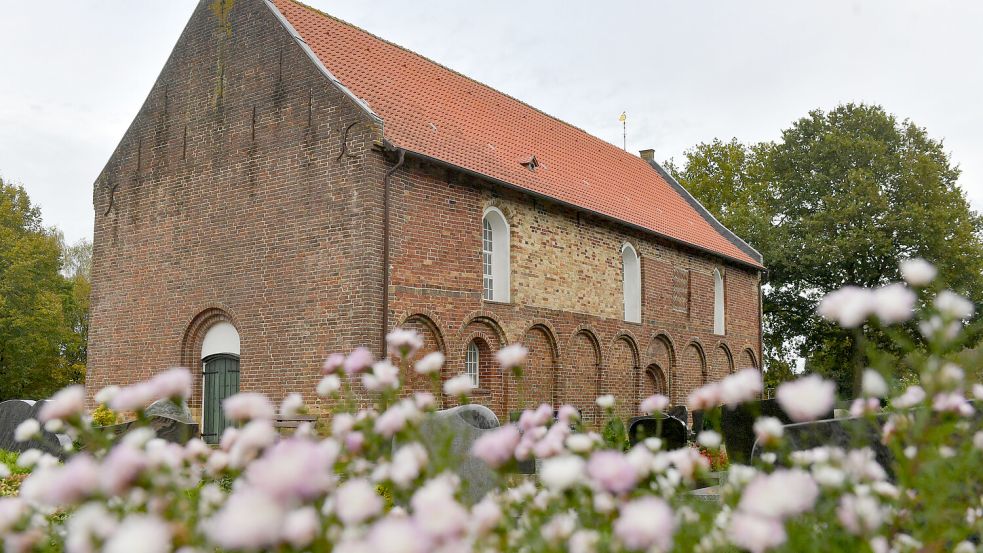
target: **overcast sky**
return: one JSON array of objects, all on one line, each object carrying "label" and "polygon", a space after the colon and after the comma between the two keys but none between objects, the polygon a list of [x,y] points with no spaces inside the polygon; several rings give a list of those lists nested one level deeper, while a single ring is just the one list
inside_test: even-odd
[{"label": "overcast sky", "polygon": [[[779,131],[812,108],[828,109],[847,101],[877,102],[903,119],[907,116],[944,142],[954,161],[964,170],[960,182],[978,211],[983,208],[983,1],[865,0],[759,1],[707,0],[595,1],[577,0],[466,2],[455,0],[309,0],[312,5],[475,78],[615,144],[621,145],[620,112],[628,111],[628,150],[655,148],[657,160],[678,157],[691,145],[718,137],[753,141],[778,139]],[[45,223],[62,229],[70,241],[92,236],[92,184],[139,108],[195,6],[195,0],[47,0],[43,3],[0,1],[0,176],[23,184],[42,211]]]}]

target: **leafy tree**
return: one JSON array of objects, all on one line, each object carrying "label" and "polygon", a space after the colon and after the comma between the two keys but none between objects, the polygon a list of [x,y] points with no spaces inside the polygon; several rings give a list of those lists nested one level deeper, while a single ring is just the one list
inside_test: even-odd
[{"label": "leafy tree", "polygon": [[980,298],[983,286],[983,220],[970,207],[963,191],[956,185],[960,170],[952,164],[940,141],[909,120],[899,120],[877,105],[847,104],[826,112],[817,109],[782,132],[781,141],[746,145],[737,141],[701,143],[685,153],[683,165],[666,164],[675,177],[725,224],[762,253],[769,271],[764,288],[765,335],[764,342],[768,365],[781,364],[779,372],[786,373],[797,357],[806,359],[806,369],[836,379],[844,396],[853,394],[855,367],[866,361],[856,353],[859,339],[886,343],[877,329],[868,326],[856,333],[839,328],[815,316],[815,306],[824,294],[848,284],[871,287],[899,278],[898,262],[909,257],[923,257],[938,266],[941,278],[968,297]]},{"label": "leafy tree", "polygon": [[87,277],[75,275],[86,282],[74,282],[62,275],[63,259],[60,237],[57,233],[42,226],[39,210],[33,206],[23,188],[0,180],[0,399],[45,397],[69,383],[81,381],[84,374],[85,353],[84,340],[77,331],[87,326]]}]

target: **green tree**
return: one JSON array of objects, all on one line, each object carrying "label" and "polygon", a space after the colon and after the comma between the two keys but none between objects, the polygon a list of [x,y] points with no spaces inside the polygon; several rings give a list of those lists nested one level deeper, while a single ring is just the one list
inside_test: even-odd
[{"label": "green tree", "polygon": [[[31,203],[23,188],[0,180],[0,399],[45,397],[69,383],[81,381],[84,374],[84,343],[79,350],[80,339],[70,321],[87,319],[87,283],[78,287],[62,274],[63,258],[60,238],[57,233],[42,226],[40,212]],[[73,349],[71,360],[65,355]]]},{"label": "green tree", "polygon": [[878,331],[868,326],[858,334],[833,326],[815,315],[815,308],[822,295],[848,284],[871,287],[899,278],[898,262],[917,255],[935,263],[942,278],[959,292],[979,299],[983,286],[983,220],[970,207],[963,191],[956,185],[959,174],[940,142],[909,120],[899,120],[878,105],[846,104],[827,112],[816,109],[784,131],[779,141],[748,145],[736,141],[703,143],[686,152],[683,165],[666,164],[675,177],[725,224],[762,253],[769,272],[764,286],[765,346],[768,365],[779,363],[784,374],[796,358],[805,358],[807,369],[836,379],[844,396],[852,395],[855,366],[865,360],[856,356],[858,339],[884,341]]}]

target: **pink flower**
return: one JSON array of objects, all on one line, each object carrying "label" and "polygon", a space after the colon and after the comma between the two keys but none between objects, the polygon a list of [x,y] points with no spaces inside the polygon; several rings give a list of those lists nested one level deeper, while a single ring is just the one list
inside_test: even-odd
[{"label": "pink flower", "polygon": [[375,420],[374,431],[386,438],[390,438],[405,427],[407,420],[405,407],[401,404],[394,404]]},{"label": "pink flower", "polygon": [[714,382],[705,385],[693,391],[689,396],[687,402],[688,408],[692,411],[699,411],[714,407],[721,404],[722,400],[722,390],[719,382]]},{"label": "pink flower", "polygon": [[763,445],[773,445],[777,443],[783,435],[784,430],[784,426],[779,419],[772,417],[764,417],[756,419],[753,428],[757,441]]},{"label": "pink flower", "polygon": [[156,516],[141,514],[133,514],[127,516],[119,525],[114,534],[108,539],[103,548],[103,553],[131,553],[137,551],[147,553],[166,553],[172,551],[171,542],[171,530],[167,523]]},{"label": "pink flower", "polygon": [[650,415],[659,412],[664,412],[669,405],[669,397],[659,394],[655,394],[644,399],[640,404],[640,412]]},{"label": "pink flower", "polygon": [[774,519],[741,512],[736,512],[732,517],[727,530],[728,537],[734,545],[754,553],[761,553],[781,545],[788,539],[783,524],[779,521]]},{"label": "pink flower", "polygon": [[744,368],[720,381],[720,401],[724,404],[732,407],[742,403],[756,399],[763,389],[761,373],[756,368]]},{"label": "pink flower", "polygon": [[107,495],[120,496],[127,491],[147,466],[149,462],[143,451],[124,443],[113,447],[103,461],[100,473],[100,487]]},{"label": "pink flower", "polygon": [[428,456],[424,447],[417,442],[413,442],[402,447],[395,453],[389,475],[392,481],[398,486],[404,488],[410,485],[416,478],[420,476],[422,470],[426,465],[428,461]]},{"label": "pink flower", "polygon": [[361,451],[365,441],[363,433],[358,431],[354,431],[347,434],[344,439],[346,449],[352,453],[357,454]]},{"label": "pink flower", "polygon": [[335,505],[338,518],[347,525],[359,524],[381,513],[383,506],[382,498],[376,491],[373,485],[364,479],[356,478],[347,481],[341,485],[335,495]]},{"label": "pink flower", "polygon": [[841,524],[851,533],[857,535],[867,534],[878,529],[883,522],[884,514],[877,500],[870,496],[860,496],[848,494],[841,497],[836,513]]},{"label": "pink flower", "polygon": [[416,372],[420,374],[431,374],[440,371],[445,362],[445,357],[443,353],[439,352],[431,352],[426,355],[416,363],[414,367]]},{"label": "pink flower", "polygon": [[873,295],[873,308],[874,312],[882,324],[895,324],[909,320],[913,315],[916,296],[914,292],[903,284],[895,283],[877,289]]},{"label": "pink flower", "polygon": [[635,468],[622,453],[610,449],[593,453],[588,463],[587,470],[589,477],[603,490],[615,494],[625,493],[634,488],[638,478]]},{"label": "pink flower", "polygon": [[386,336],[387,348],[390,355],[403,358],[407,358],[411,356],[423,346],[423,339],[421,335],[412,329],[395,328]]},{"label": "pink flower", "polygon": [[472,507],[471,518],[473,532],[479,536],[485,535],[497,526],[503,515],[502,510],[493,498],[488,495]]},{"label": "pink flower", "polygon": [[779,404],[792,420],[799,422],[811,421],[830,413],[835,402],[835,384],[814,374],[797,380],[781,384],[778,389],[776,395]]},{"label": "pink flower", "polygon": [[150,382],[141,382],[121,389],[116,392],[108,402],[108,406],[115,411],[142,411],[159,398],[157,391]]},{"label": "pink flower", "polygon": [[935,297],[934,304],[938,311],[951,319],[966,319],[972,316],[975,310],[973,303],[964,297],[955,293],[950,290],[944,290]]},{"label": "pink flower", "polygon": [[614,534],[628,550],[649,550],[654,548],[659,551],[669,551],[672,547],[676,524],[672,510],[664,500],[654,497],[646,497],[629,502],[623,507],[619,516],[615,521],[613,527]]},{"label": "pink flower", "polygon": [[314,499],[330,489],[335,481],[335,476],[332,469],[335,461],[336,452],[317,443],[302,439],[293,438],[282,440],[269,449],[259,458],[248,465],[245,472],[245,478],[253,487],[262,491],[282,503],[290,501],[302,501]]},{"label": "pink flower", "polygon": [[835,322],[846,328],[855,328],[867,320],[874,310],[875,299],[872,291],[854,286],[847,286],[828,294],[821,300],[816,312],[825,319]]},{"label": "pink flower", "polygon": [[519,430],[515,425],[509,424],[486,433],[477,439],[472,446],[472,454],[483,461],[492,468],[498,468],[507,462],[512,458],[521,437]]},{"label": "pink flower", "polygon": [[575,485],[583,480],[585,464],[584,460],[580,457],[575,455],[562,455],[564,456],[554,457],[543,461],[540,473],[540,479],[545,486],[552,491],[557,492],[561,492]]},{"label": "pink flower", "polygon": [[461,374],[446,381],[443,386],[444,392],[447,395],[453,397],[464,397],[470,394],[474,387],[471,380],[470,376],[465,374]]},{"label": "pink flower", "polygon": [[0,497],[0,534],[6,534],[10,528],[14,526],[22,517],[27,512],[27,506],[23,499],[16,497]]},{"label": "pink flower", "polygon": [[269,420],[253,420],[245,425],[237,434],[229,449],[229,462],[231,466],[238,468],[243,467],[257,456],[261,450],[272,444],[278,436]]},{"label": "pink flower", "polygon": [[496,354],[496,359],[502,368],[507,369],[511,369],[516,367],[520,367],[525,364],[528,354],[528,350],[520,344],[512,344],[499,350]]},{"label": "pink flower", "polygon": [[905,390],[902,395],[892,400],[892,404],[895,408],[902,409],[911,408],[925,400],[926,394],[924,389],[916,385],[912,385]]},{"label": "pink flower", "polygon": [[571,425],[576,421],[580,419],[580,414],[576,407],[564,403],[558,410],[557,419],[559,423],[567,426]]},{"label": "pink flower", "polygon": [[454,498],[454,484],[450,477],[442,476],[429,481],[416,491],[411,500],[415,523],[425,532],[438,541],[442,541],[461,536],[467,531],[468,519],[468,512]]},{"label": "pink flower", "polygon": [[970,416],[974,413],[974,409],[960,393],[952,392],[950,393],[940,393],[935,395],[933,399],[933,410],[940,412],[949,412],[956,413],[962,416]]},{"label": "pink flower", "polygon": [[190,372],[185,368],[178,367],[169,369],[153,377],[150,381],[150,385],[155,391],[156,399],[168,398],[176,400],[185,399],[190,396],[191,392],[192,381]]},{"label": "pink flower", "polygon": [[92,457],[86,454],[73,456],[64,466],[56,466],[37,469],[24,481],[20,490],[20,497],[54,507],[63,507],[77,503],[90,495],[99,487],[99,467]]},{"label": "pink flower", "polygon": [[210,540],[222,548],[255,550],[272,548],[279,540],[280,532],[286,514],[278,502],[262,491],[250,488],[244,488],[234,492],[217,514],[203,523],[203,530]]},{"label": "pink flower", "polygon": [[340,353],[331,353],[325,360],[322,366],[321,373],[323,375],[330,375],[336,373],[343,365],[345,361],[345,356]]},{"label": "pink flower", "polygon": [[778,519],[803,513],[812,508],[820,492],[813,478],[807,473],[799,469],[780,469],[768,475],[764,474],[757,474],[745,489],[738,506],[739,510],[766,518]]},{"label": "pink flower", "polygon": [[83,385],[73,385],[62,389],[58,392],[49,400],[44,403],[39,412],[38,419],[43,423],[53,419],[65,419],[81,415],[84,411],[85,394]]},{"label": "pink flower", "polygon": [[226,418],[232,421],[261,420],[272,420],[274,416],[275,412],[274,406],[267,397],[261,394],[253,392],[242,392],[224,399],[222,403]]},{"label": "pink flower", "polygon": [[345,360],[343,364],[343,369],[346,374],[351,375],[358,374],[362,372],[373,364],[375,359],[371,352],[366,347],[359,347],[352,351]]},{"label": "pink flower", "polygon": [[311,507],[305,507],[292,511],[286,515],[283,528],[283,539],[292,545],[295,549],[303,549],[310,545],[314,540],[320,530],[320,524],[317,512]]},{"label": "pink flower", "polygon": [[910,285],[920,287],[926,286],[934,280],[937,274],[937,269],[929,262],[921,258],[911,258],[901,262],[900,268],[901,274],[905,281]]},{"label": "pink flower", "polygon": [[290,393],[285,397],[281,403],[280,410],[281,416],[286,417],[294,417],[304,408],[304,402],[302,396],[298,393]]},{"label": "pink flower", "polygon": [[368,542],[371,550],[380,553],[425,553],[432,550],[432,545],[427,535],[412,521],[406,518],[399,518],[390,516],[374,524],[368,535]]}]

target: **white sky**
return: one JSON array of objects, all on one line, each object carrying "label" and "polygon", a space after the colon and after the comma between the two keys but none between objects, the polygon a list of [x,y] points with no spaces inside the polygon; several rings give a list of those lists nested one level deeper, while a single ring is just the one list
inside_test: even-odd
[{"label": "white sky", "polygon": [[[628,150],[654,148],[659,161],[676,156],[694,144],[716,138],[750,141],[778,139],[779,131],[812,108],[828,109],[848,100],[878,103],[901,118],[908,117],[940,139],[964,172],[960,182],[978,211],[983,203],[983,1],[916,0],[699,0],[604,1],[566,0],[463,2],[453,0],[373,1],[308,0],[313,5],[499,89],[620,146],[619,113],[628,110]],[[47,0],[43,3],[0,0],[0,176],[23,184],[41,209],[46,224],[60,227],[70,241],[92,236],[92,184],[139,108],[196,4],[193,0]]]}]

